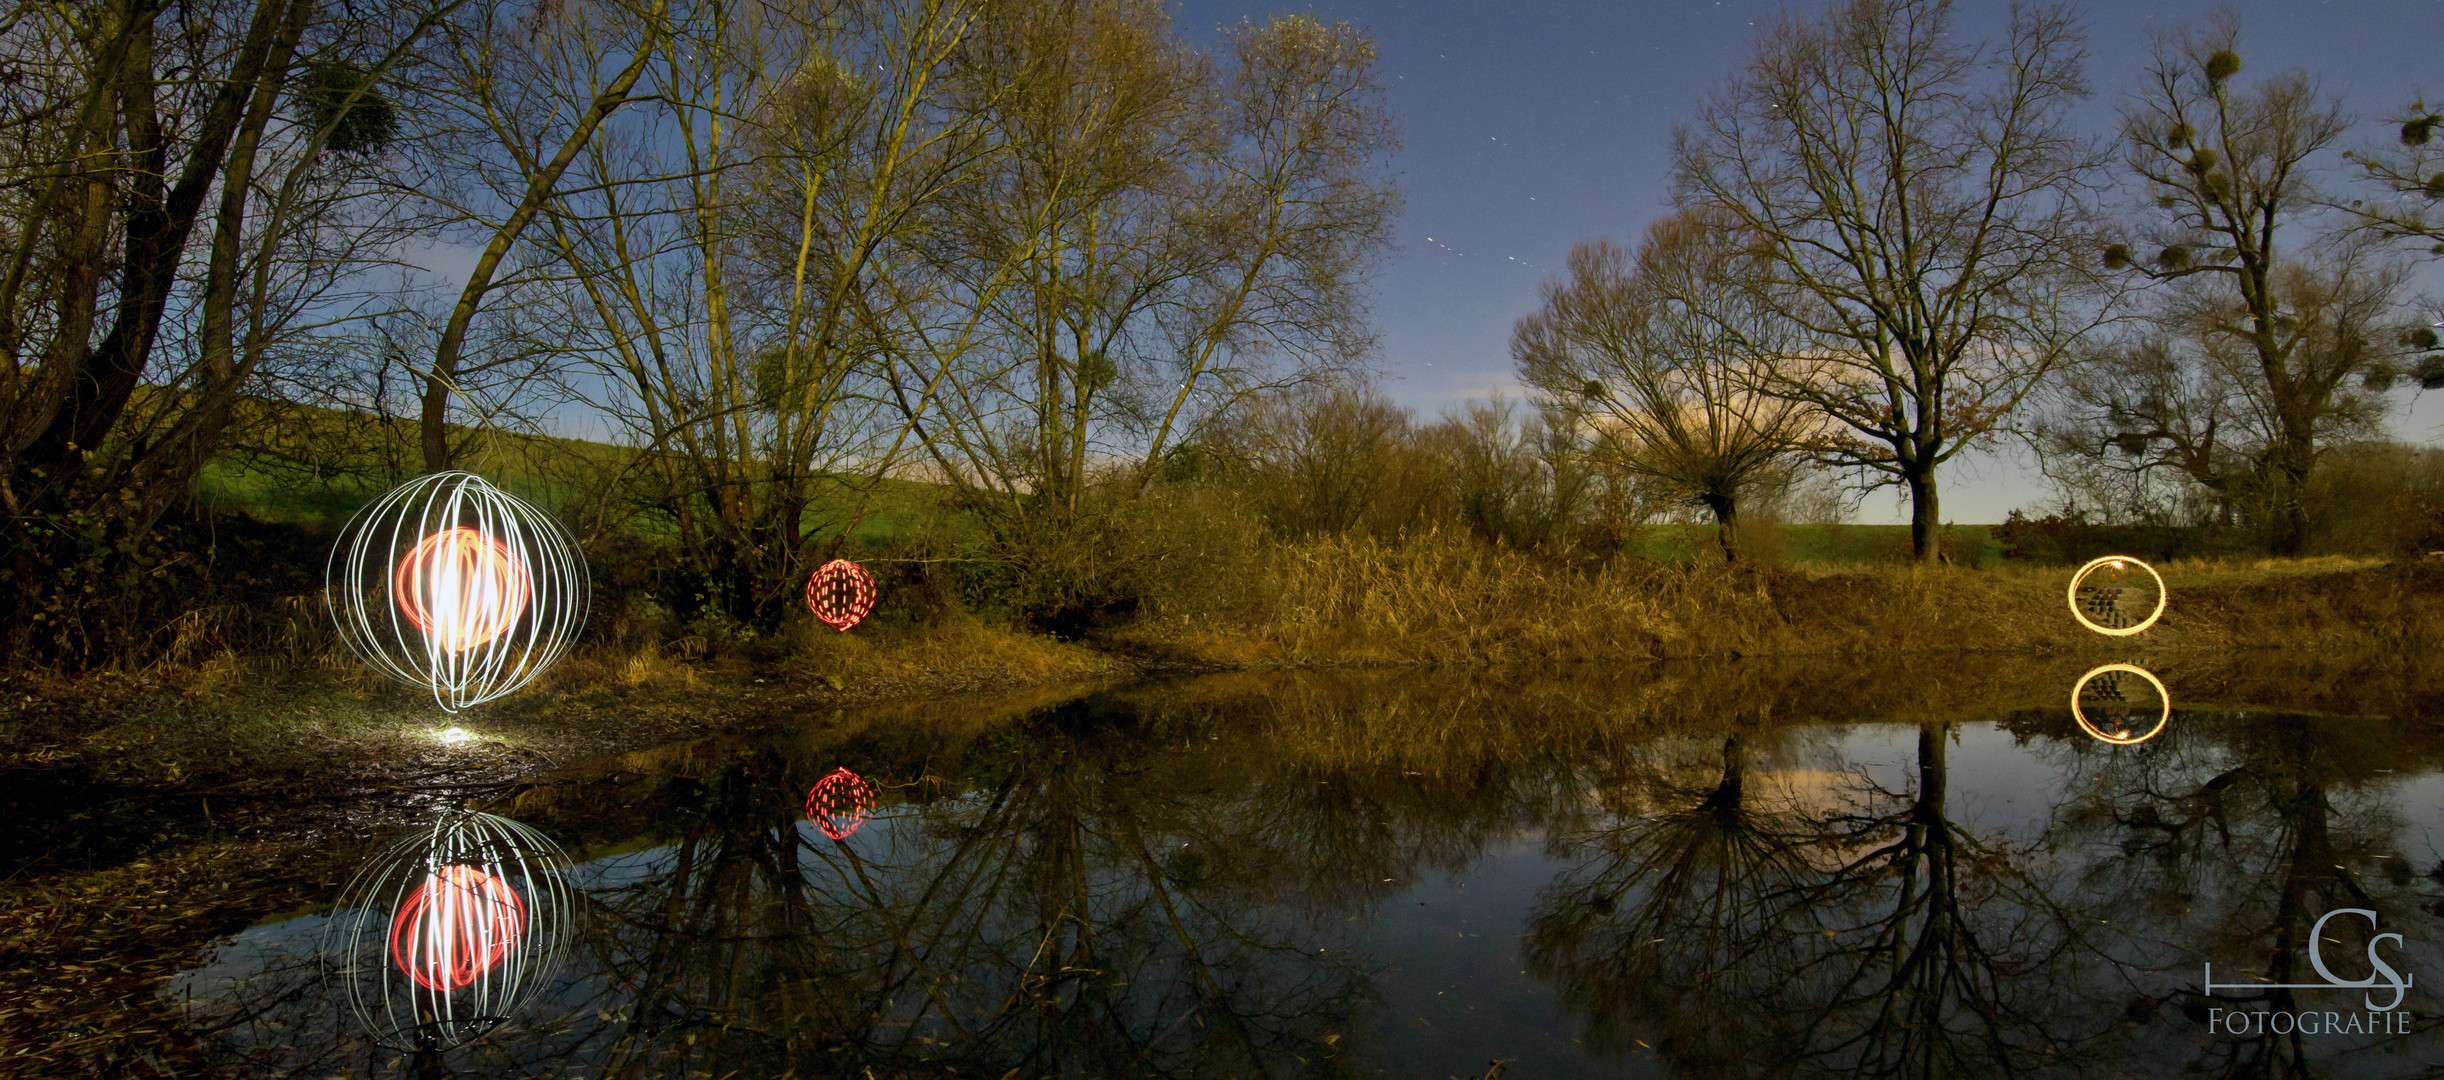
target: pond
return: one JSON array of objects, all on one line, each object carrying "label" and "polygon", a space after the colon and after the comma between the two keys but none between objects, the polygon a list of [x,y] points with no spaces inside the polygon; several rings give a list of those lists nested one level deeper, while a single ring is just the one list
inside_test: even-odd
[{"label": "pond", "polygon": [[[955,700],[603,760],[486,809],[557,842],[570,863],[456,965],[515,972],[522,996],[458,1036],[374,1031],[346,989],[415,969],[408,916],[344,902],[267,915],[164,988],[233,1071],[260,1075],[1139,1076],[2429,1075],[2444,1055],[2444,739],[2399,684],[2247,660],[2218,671],[2164,669],[2173,710],[2080,725],[2069,704],[2086,663],[1976,660],[1900,669],[1742,664],[1508,676],[1440,672],[1257,674]],[[807,820],[809,787],[845,767],[875,793],[870,815]],[[352,967],[326,958],[335,924],[372,926],[374,958]]]}]

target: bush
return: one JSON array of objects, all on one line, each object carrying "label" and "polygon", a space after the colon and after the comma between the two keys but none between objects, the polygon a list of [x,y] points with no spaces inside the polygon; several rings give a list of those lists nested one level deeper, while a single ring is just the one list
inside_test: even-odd
[{"label": "bush", "polygon": [[2034,520],[2014,509],[2005,522],[1992,528],[2005,559],[2051,565],[2083,563],[2099,556],[2118,554],[2158,562],[2179,558],[2203,558],[2263,554],[2263,538],[2253,529],[2219,526],[2113,525],[2091,523],[2083,512],[2055,513]]},{"label": "bush", "polygon": [[327,645],[318,597],[310,619],[292,599],[318,591],[331,537],[327,531],[179,507],[133,539],[123,512],[113,509],[29,522],[16,537],[16,557],[0,561],[0,593],[17,599],[5,622],[11,641],[11,665],[71,670],[197,664],[226,651],[308,655]]},{"label": "bush", "polygon": [[2444,451],[2395,443],[2382,443],[2338,448],[2327,455],[2312,476],[2306,498],[2311,517],[2310,550],[2325,554],[2414,555],[2444,548]]},{"label": "bush", "polygon": [[1062,522],[1049,513],[1032,515],[997,544],[1008,570],[1008,592],[998,599],[1015,616],[1058,637],[1075,638],[1118,625],[1143,614],[1230,611],[1245,604],[1261,530],[1256,520],[1227,490],[1190,485],[1158,488],[1136,499],[1110,490],[1096,493],[1074,517]]}]

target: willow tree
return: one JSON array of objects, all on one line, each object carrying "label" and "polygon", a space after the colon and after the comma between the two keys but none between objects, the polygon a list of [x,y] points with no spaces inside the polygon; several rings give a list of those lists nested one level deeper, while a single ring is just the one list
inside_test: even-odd
[{"label": "willow tree", "polygon": [[1792,346],[1786,324],[1754,290],[1757,258],[1725,215],[1690,209],[1654,223],[1634,256],[1608,241],[1582,242],[1568,256],[1568,279],[1545,283],[1543,308],[1517,322],[1511,348],[1523,383],[1537,392],[1550,411],[1606,429],[1598,445],[1612,449],[1621,466],[1712,512],[1726,560],[1736,562],[1739,501],[1783,472],[1802,444],[1814,415],[1798,402],[1759,391]]},{"label": "willow tree", "polygon": [[1243,396],[1345,367],[1371,346],[1360,290],[1399,203],[1379,167],[1393,140],[1368,38],[1347,26],[1290,16],[1231,30],[1219,57],[1182,42],[1160,5],[1137,0],[1054,0],[998,10],[980,29],[965,75],[1003,150],[985,181],[959,192],[942,227],[941,271],[985,317],[977,327],[924,338],[950,373],[923,424],[936,467],[1003,536],[1062,530],[1083,511],[1098,462],[1136,462],[1123,486],[1140,491],[1169,451]]},{"label": "willow tree", "polygon": [[1684,203],[1717,207],[1762,246],[1759,298],[1798,329],[1800,359],[1773,372],[1770,391],[1813,407],[1830,429],[1810,446],[1817,459],[1908,490],[1914,548],[1922,561],[1937,558],[1938,466],[1995,435],[2095,315],[2081,290],[2085,192],[2100,157],[2069,125],[2069,111],[2085,94],[2082,36],[2068,8],[2016,6],[2002,41],[1980,44],[1957,32],[1949,0],[1844,0],[1817,14],[1785,14],[1764,32],[1746,66],[1675,135],[1676,193]]}]

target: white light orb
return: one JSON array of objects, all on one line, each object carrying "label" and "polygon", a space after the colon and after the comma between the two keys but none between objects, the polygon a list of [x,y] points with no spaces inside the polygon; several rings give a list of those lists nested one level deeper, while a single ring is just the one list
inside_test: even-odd
[{"label": "white light orb", "polygon": [[454,810],[437,816],[384,849],[347,882],[324,933],[323,971],[341,982],[353,1010],[381,1046],[406,1051],[447,1049],[477,1039],[510,1019],[556,978],[573,944],[577,909],[564,873],[569,861],[562,849],[535,830],[505,817]]},{"label": "white light orb", "polygon": [[582,551],[568,532],[540,510],[473,474],[447,471],[402,483],[358,512],[342,531],[326,569],[326,602],[343,638],[360,657],[392,678],[429,688],[441,709],[452,712],[503,696],[528,683],[566,653],[584,622],[591,591]]}]

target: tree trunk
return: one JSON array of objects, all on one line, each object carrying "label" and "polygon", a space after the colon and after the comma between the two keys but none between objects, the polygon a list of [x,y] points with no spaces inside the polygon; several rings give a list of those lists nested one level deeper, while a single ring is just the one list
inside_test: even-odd
[{"label": "tree trunk", "polygon": [[2304,498],[2314,450],[2297,444],[2305,440],[2294,439],[2294,445],[2281,451],[2273,463],[2266,522],[2270,552],[2277,557],[2296,558],[2303,553],[2309,528]]},{"label": "tree trunk", "polygon": [[1918,771],[1918,787],[1914,801],[1915,816],[1920,824],[1939,826],[1945,822],[1945,804],[1948,785],[1948,723],[1920,724],[1917,749]]},{"label": "tree trunk", "polygon": [[1701,497],[1701,501],[1713,512],[1718,526],[1718,539],[1728,564],[1738,562],[1737,545],[1737,511],[1735,497],[1725,494],[1709,494]]},{"label": "tree trunk", "polygon": [[1911,532],[1913,557],[1920,563],[1931,564],[1940,559],[1940,519],[1936,480],[1931,466],[1922,466],[1907,476],[1906,481],[1912,504]]}]

